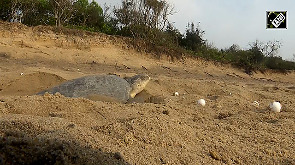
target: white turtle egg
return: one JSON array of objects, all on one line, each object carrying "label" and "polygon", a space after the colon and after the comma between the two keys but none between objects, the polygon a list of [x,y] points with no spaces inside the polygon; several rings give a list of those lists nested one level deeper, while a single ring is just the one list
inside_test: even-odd
[{"label": "white turtle egg", "polygon": [[25,73],[20,73],[20,75],[23,75]]},{"label": "white turtle egg", "polygon": [[282,105],[278,102],[275,101],[270,104],[270,109],[274,112],[280,112]]},{"label": "white turtle egg", "polygon": [[179,94],[180,93],[176,92],[175,91],[174,96],[179,96]]},{"label": "white turtle egg", "polygon": [[198,101],[198,105],[199,104],[203,106],[205,106],[206,103],[204,99],[199,99]]}]

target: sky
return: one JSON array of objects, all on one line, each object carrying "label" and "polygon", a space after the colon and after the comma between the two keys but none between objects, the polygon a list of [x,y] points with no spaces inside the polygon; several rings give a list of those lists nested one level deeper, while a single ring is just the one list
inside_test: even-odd
[{"label": "sky", "polygon": [[[181,33],[185,32],[186,27],[189,22],[193,22],[206,32],[203,38],[216,47],[221,49],[230,47],[233,44],[237,44],[243,49],[249,48],[249,44],[257,40],[264,42],[278,40],[283,44],[279,51],[278,55],[287,60],[292,60],[295,53],[295,0],[167,0],[168,3],[174,7],[175,14],[171,15],[169,19],[177,29],[179,29]],[[287,11],[287,29],[266,29],[266,11]],[[121,4],[121,0],[96,0],[102,7],[105,3],[112,6]]]}]

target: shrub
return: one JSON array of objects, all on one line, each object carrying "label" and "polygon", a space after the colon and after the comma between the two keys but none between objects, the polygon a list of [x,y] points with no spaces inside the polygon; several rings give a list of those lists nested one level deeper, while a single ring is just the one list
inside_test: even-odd
[{"label": "shrub", "polygon": [[278,70],[280,71],[295,70],[295,63],[290,61],[286,61],[281,58],[283,57],[268,57],[267,59],[266,57],[265,65],[268,67],[266,68]]}]

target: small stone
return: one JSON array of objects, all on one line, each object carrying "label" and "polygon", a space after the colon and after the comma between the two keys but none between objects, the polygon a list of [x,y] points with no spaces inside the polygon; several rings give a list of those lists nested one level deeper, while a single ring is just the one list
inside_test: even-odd
[{"label": "small stone", "polygon": [[220,155],[220,154],[213,150],[210,150],[209,153],[212,158],[216,160],[221,160],[222,159]]},{"label": "small stone", "polygon": [[253,103],[251,105],[255,107],[259,108],[259,102],[257,101],[253,101]]},{"label": "small stone", "polygon": [[161,164],[167,164],[167,162],[162,158],[160,158]]},{"label": "small stone", "polygon": [[74,128],[75,126],[75,124],[73,123],[70,124],[66,127],[70,128]]},{"label": "small stone", "polygon": [[169,111],[168,110],[164,110],[163,112],[164,113],[162,114],[169,115]]},{"label": "small stone", "polygon": [[179,94],[180,93],[176,92],[172,95],[177,96],[179,96]]}]

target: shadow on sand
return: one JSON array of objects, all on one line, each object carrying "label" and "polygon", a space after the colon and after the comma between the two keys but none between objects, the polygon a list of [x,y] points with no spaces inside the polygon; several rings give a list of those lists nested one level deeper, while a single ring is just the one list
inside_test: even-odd
[{"label": "shadow on sand", "polygon": [[0,164],[6,164],[17,165],[21,164],[26,165],[35,165],[39,164],[48,165],[65,165],[69,164],[90,165],[97,165],[101,164],[108,165],[129,165],[129,163],[125,161],[120,153],[107,153],[100,150],[95,150],[92,148],[81,147],[78,143],[72,142],[72,143],[61,141],[54,139],[43,139],[31,137],[26,135],[21,132],[7,132],[0,136]]}]

